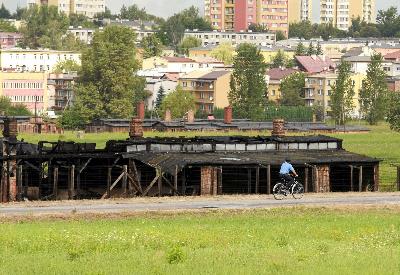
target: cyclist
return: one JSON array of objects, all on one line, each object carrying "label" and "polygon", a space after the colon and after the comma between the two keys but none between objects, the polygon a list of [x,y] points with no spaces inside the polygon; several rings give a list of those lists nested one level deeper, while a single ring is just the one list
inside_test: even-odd
[{"label": "cyclist", "polygon": [[291,162],[290,158],[287,157],[285,160],[286,161],[282,163],[280,170],[280,176],[284,181],[286,185],[286,187],[288,190],[293,183],[294,185],[294,178],[291,176],[290,171],[296,177],[298,177],[298,175],[291,164]]}]

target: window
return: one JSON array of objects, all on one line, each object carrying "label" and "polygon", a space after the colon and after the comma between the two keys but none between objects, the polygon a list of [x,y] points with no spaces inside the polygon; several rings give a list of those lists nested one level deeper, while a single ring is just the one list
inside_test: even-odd
[{"label": "window", "polygon": [[186,82],[182,82],[182,86],[185,87],[187,87],[187,82],[185,81]]}]

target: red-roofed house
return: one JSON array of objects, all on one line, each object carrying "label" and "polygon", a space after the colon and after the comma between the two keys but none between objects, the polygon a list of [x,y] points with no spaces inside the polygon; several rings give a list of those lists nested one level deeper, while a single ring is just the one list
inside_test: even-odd
[{"label": "red-roofed house", "polygon": [[281,97],[280,84],[283,79],[288,76],[296,72],[298,72],[298,70],[290,68],[273,68],[266,72],[268,87],[267,94],[268,100],[278,102]]},{"label": "red-roofed house", "polygon": [[388,61],[398,61],[396,62],[400,61],[400,50],[398,51],[394,51],[396,52],[389,53],[384,56],[384,59]]},{"label": "red-roofed house", "polygon": [[313,55],[311,56],[295,56],[295,58],[299,66],[300,70],[311,74],[324,72],[333,71],[336,67],[335,63],[328,57],[326,56],[319,56]]}]

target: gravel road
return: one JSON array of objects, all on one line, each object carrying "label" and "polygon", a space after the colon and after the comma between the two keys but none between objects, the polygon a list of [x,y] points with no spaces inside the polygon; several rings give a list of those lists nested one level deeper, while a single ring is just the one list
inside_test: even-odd
[{"label": "gravel road", "polygon": [[233,196],[205,197],[149,198],[127,199],[96,201],[72,201],[50,202],[32,202],[5,204],[0,206],[0,217],[35,215],[42,215],[80,213],[84,214],[91,213],[114,213],[135,212],[158,211],[181,210],[212,209],[250,209],[280,207],[295,206],[344,206],[349,205],[373,206],[396,205],[400,206],[400,192],[398,193],[350,193],[306,194],[301,200],[296,200],[290,197],[280,201],[275,200],[272,196]]}]

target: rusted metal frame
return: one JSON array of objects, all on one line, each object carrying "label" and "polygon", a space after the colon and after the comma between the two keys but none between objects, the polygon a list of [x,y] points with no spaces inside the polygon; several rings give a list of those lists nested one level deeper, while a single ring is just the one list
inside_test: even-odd
[{"label": "rusted metal frame", "polygon": [[144,191],[142,195],[142,196],[146,196],[149,191],[157,181],[161,176],[157,168],[156,171],[156,175],[155,177],[149,185]]}]

